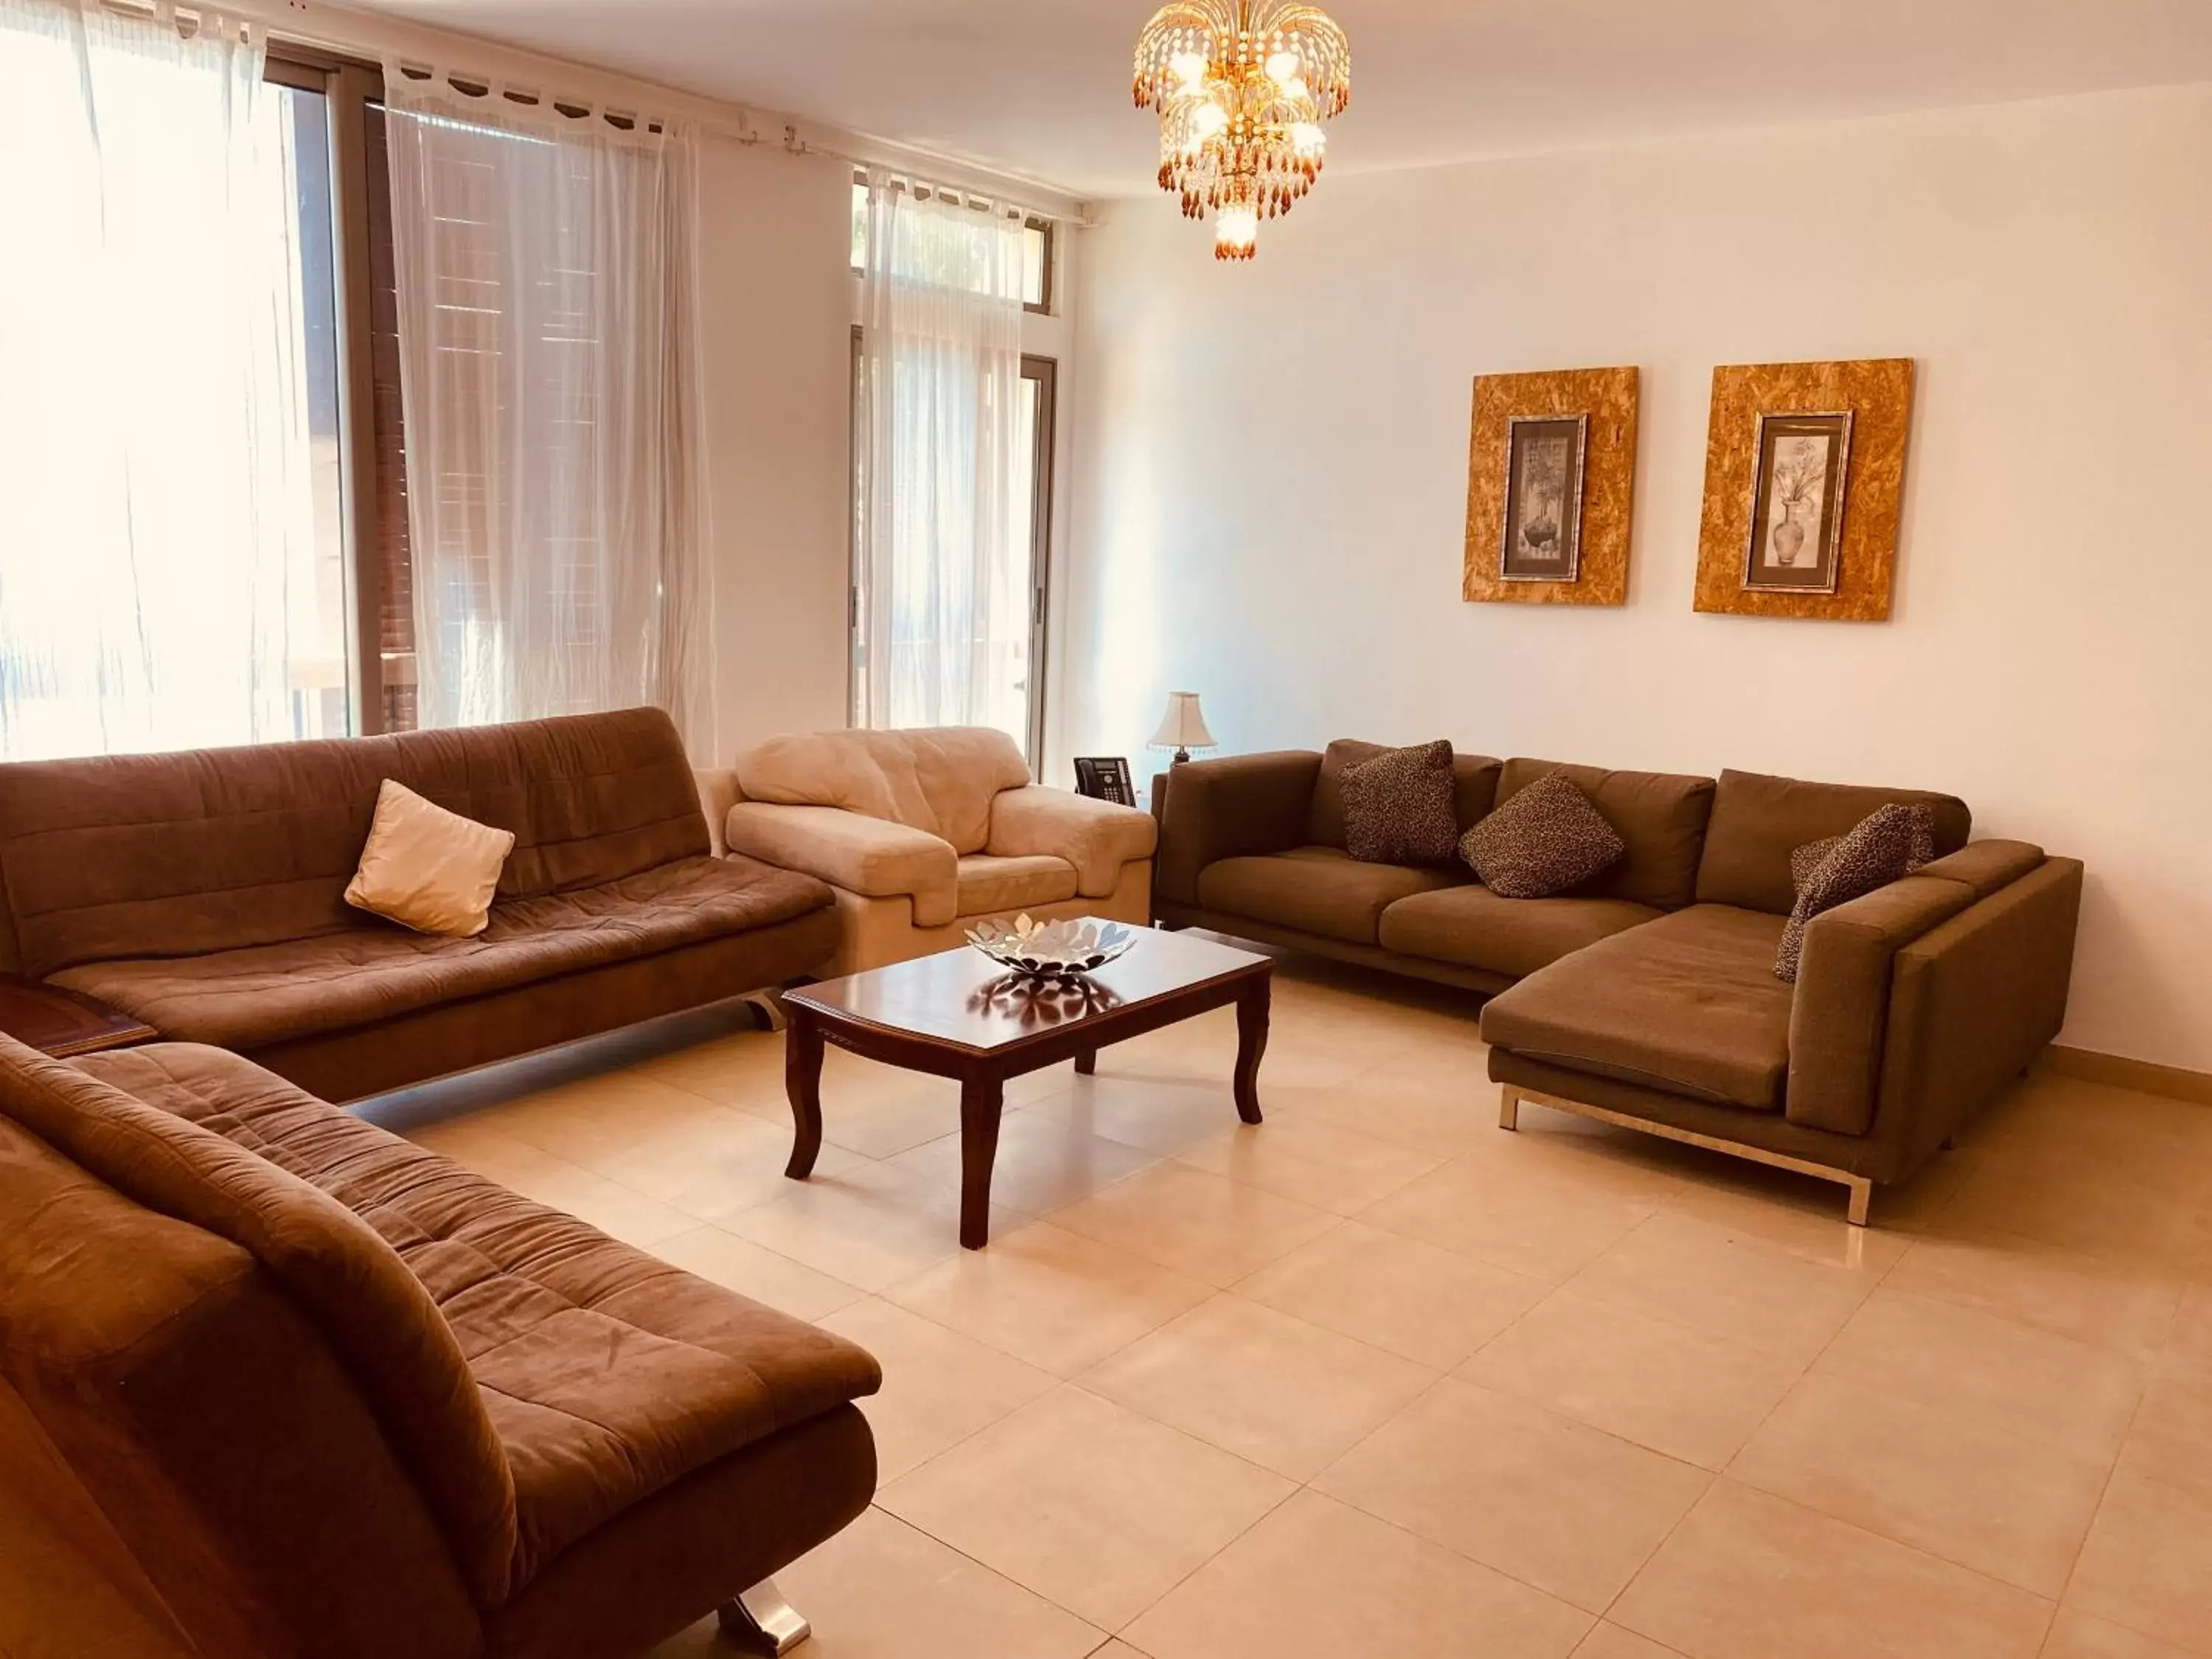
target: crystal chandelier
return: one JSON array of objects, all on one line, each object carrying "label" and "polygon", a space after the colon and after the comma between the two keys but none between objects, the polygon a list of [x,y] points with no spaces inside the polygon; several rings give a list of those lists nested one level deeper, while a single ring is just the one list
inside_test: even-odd
[{"label": "crystal chandelier", "polygon": [[1322,167],[1326,142],[1322,123],[1343,111],[1350,97],[1350,49],[1344,31],[1315,6],[1278,0],[1176,0],[1156,14],[1139,37],[1133,87],[1135,105],[1161,112],[1161,188],[1178,194],[1187,218],[1215,217],[1217,259],[1249,261],[1255,253],[1259,220],[1284,214],[1310,189]]}]

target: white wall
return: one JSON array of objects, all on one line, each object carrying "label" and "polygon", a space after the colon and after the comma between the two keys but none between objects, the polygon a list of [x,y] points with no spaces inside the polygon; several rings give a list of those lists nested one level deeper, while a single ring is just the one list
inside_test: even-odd
[{"label": "white wall", "polygon": [[[1288,220],[1265,227],[1256,264],[1224,269],[1165,197],[1119,205],[1085,241],[1073,529],[1063,615],[1060,752],[1139,753],[1170,689],[1195,689],[1227,750],[1315,745],[1342,734],[1664,770],[1739,769],[1954,790],[1975,809],[1978,834],[2024,837],[2087,860],[2088,884],[2067,1042],[2176,1066],[2212,1069],[2212,530],[2205,489],[2212,420],[2212,87],[2067,100],[1384,175],[1328,176]],[[1911,355],[1920,365],[1893,621],[1866,625],[1703,617],[1691,611],[1710,375],[1716,363]],[[1613,611],[1466,605],[1459,599],[1470,378],[1480,372],[1638,363],[1644,398],[1630,604]]]},{"label": "white wall", "polygon": [[721,764],[753,740],[783,731],[842,726],[847,723],[846,611],[849,564],[850,348],[850,167],[710,137],[702,141],[700,191],[700,342],[706,431],[702,459],[716,584],[716,758]]}]

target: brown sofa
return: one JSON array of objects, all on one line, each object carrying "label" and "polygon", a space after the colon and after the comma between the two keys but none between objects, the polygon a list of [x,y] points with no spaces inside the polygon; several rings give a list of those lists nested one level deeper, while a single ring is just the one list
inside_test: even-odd
[{"label": "brown sofa", "polygon": [[854,1345],[678,1271],[325,1103],[236,1055],[198,1045],[159,1044],[61,1063],[0,1037],[0,1430],[41,1444],[0,1448],[0,1468],[61,1465],[143,1576],[132,1580],[206,1659],[607,1659],[639,1652],[721,1606],[733,1634],[749,1628],[733,1599],[849,1522],[870,1501],[876,1469],[871,1431],[852,1401],[878,1386],[877,1363]]},{"label": "brown sofa", "polygon": [[[344,1101],[771,985],[806,972],[835,950],[838,926],[824,883],[745,859],[714,858],[694,775],[665,714],[639,709],[508,725],[356,739],[0,766],[0,968],[88,993],[173,1036],[238,1050],[328,1100]],[[452,811],[515,832],[487,932],[465,940],[420,935],[346,906],[341,896],[360,857],[381,780],[390,777]]]},{"label": "brown sofa", "polygon": [[[1850,1187],[1852,1219],[1863,1221],[1871,1183],[1904,1180],[2057,1035],[2066,1005],[2082,866],[2023,842],[1970,840],[1968,808],[1953,796],[1723,772],[1720,778],[1566,768],[1628,847],[1626,857],[1582,889],[1553,898],[1514,901],[1491,893],[1462,866],[1428,870],[1357,862],[1345,853],[1340,774],[1377,746],[1339,741],[1323,755],[1296,750],[1178,765],[1154,793],[1163,825],[1156,872],[1156,918],[1165,926],[1200,926],[1463,987],[1486,994],[1481,1025],[1507,1127],[1528,1099],[1819,1175]],[[1774,977],[1775,952],[1795,895],[1788,863],[1793,848],[1847,830],[1881,804],[1922,801],[1934,809],[1938,858],[1917,874],[1814,919],[1795,987]],[[1550,761],[1455,757],[1462,828],[1554,768]]]}]

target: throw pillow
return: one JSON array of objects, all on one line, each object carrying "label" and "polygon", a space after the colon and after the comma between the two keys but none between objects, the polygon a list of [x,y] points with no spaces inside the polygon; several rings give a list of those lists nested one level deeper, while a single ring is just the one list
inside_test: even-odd
[{"label": "throw pillow", "polygon": [[1626,846],[1610,823],[1565,772],[1556,769],[1517,792],[1470,829],[1459,842],[1460,855],[1492,892],[1507,898],[1534,898],[1558,895],[1593,878],[1626,855]]},{"label": "throw pillow", "polygon": [[1343,769],[1340,782],[1345,813],[1346,851],[1353,860],[1367,862],[1433,865],[1449,863],[1458,833],[1451,744],[1440,741],[1389,750]]},{"label": "throw pillow", "polygon": [[456,937],[471,937],[484,931],[503,864],[517,839],[513,833],[482,824],[436,805],[388,777],[380,786],[374,817],[356,872],[344,894],[346,902],[422,933]]},{"label": "throw pillow", "polygon": [[1843,837],[1808,844],[1792,851],[1791,864],[1797,887],[1796,900],[1778,948],[1775,972],[1784,983],[1797,981],[1806,927],[1814,916],[1905,877],[1932,860],[1934,853],[1934,811],[1927,804],[1893,804],[1879,808]]}]

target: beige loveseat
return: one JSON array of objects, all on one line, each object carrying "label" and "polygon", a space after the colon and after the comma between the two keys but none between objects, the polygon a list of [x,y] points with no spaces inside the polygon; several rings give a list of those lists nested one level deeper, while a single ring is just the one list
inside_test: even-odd
[{"label": "beige loveseat", "polygon": [[896,731],[844,731],[774,737],[741,755],[729,770],[702,775],[702,789],[726,853],[816,877],[831,885],[840,924],[836,954],[817,971],[842,975],[953,947],[978,921],[1026,914],[1041,921],[1091,915],[1142,926],[1149,922],[1155,820],[1139,811],[1033,784],[1019,750],[1006,733],[986,727],[945,727]]}]

